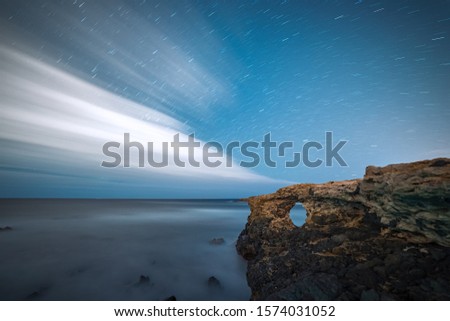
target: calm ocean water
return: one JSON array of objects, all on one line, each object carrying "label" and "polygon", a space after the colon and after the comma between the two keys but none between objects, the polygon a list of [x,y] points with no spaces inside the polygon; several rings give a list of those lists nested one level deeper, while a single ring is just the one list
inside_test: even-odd
[{"label": "calm ocean water", "polygon": [[[12,230],[0,231],[0,300],[163,300],[171,295],[180,300],[247,300],[250,295],[245,276],[246,262],[236,254],[235,242],[246,221],[249,211],[247,203],[223,200],[190,201],[122,200],[0,200],[0,227],[11,226]],[[301,224],[305,216],[303,207],[296,207],[291,214]],[[208,242],[214,238],[224,238],[225,244],[212,245]],[[219,280],[220,286],[208,285],[208,279],[212,276]],[[141,276],[149,278],[140,280]]]}]

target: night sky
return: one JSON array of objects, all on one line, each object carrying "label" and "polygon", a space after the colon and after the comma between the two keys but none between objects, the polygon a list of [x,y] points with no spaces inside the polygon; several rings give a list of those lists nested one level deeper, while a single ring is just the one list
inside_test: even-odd
[{"label": "night sky", "polygon": [[[92,197],[217,198],[240,197],[262,193],[296,182],[320,182],[361,177],[367,165],[381,165],[450,156],[450,86],[450,1],[286,1],[134,1],[100,0],[40,1],[2,0],[0,14],[0,197]],[[349,166],[343,168],[335,162],[332,166],[284,168],[281,157],[272,157],[280,163],[275,169],[262,164],[255,168],[241,168],[238,164],[245,156],[235,155],[235,166],[215,168],[102,168],[102,145],[108,141],[123,141],[122,134],[127,132],[137,141],[171,142],[174,133],[191,134],[203,142],[261,141],[267,132],[278,142],[292,141],[298,152],[307,141],[325,142],[325,131],[332,131],[334,140],[348,140],[340,153]]]}]

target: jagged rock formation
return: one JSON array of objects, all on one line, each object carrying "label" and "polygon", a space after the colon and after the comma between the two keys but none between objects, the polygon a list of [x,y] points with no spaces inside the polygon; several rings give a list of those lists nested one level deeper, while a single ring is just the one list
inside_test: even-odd
[{"label": "jagged rock formation", "polygon": [[[276,193],[249,198],[251,213],[245,228],[241,233],[236,246],[238,251],[248,262],[247,278],[254,300],[435,300],[450,300],[450,159],[439,158],[429,161],[392,165],[384,167],[368,167],[363,179],[317,184],[299,184],[280,189]],[[303,227],[296,227],[290,219],[289,210],[300,201],[307,211],[307,218]]]}]

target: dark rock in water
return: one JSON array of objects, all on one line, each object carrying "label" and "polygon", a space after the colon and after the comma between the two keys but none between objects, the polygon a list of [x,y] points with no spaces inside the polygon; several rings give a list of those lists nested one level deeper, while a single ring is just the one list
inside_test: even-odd
[{"label": "dark rock in water", "polygon": [[42,296],[50,287],[46,286],[44,286],[38,290],[33,292],[24,299],[25,300],[27,301],[40,300]]},{"label": "dark rock in water", "polygon": [[208,282],[207,282],[209,287],[214,288],[222,288],[221,282],[216,278],[216,277],[212,276],[208,278]]},{"label": "dark rock in water", "polygon": [[150,277],[145,275],[141,275],[139,278],[139,281],[135,284],[138,285],[150,285]]},{"label": "dark rock in water", "polygon": [[177,301],[177,298],[175,296],[171,296],[167,298],[163,301]]},{"label": "dark rock in water", "polygon": [[[363,179],[359,179],[321,184],[299,184],[280,189],[276,193],[249,198],[251,213],[245,228],[241,233],[236,244],[237,250],[248,262],[247,280],[252,291],[253,300],[450,300],[450,159],[436,159],[434,160],[377,167],[369,166]],[[307,211],[307,218],[303,227],[295,227],[290,218],[289,211],[299,201]]]},{"label": "dark rock in water", "polygon": [[225,243],[225,242],[224,238],[214,238],[210,240],[209,243],[209,244],[214,245],[221,245]]},{"label": "dark rock in water", "polygon": [[8,226],[4,226],[6,227],[0,227],[0,232],[5,231],[11,231],[12,229],[12,227]]},{"label": "dark rock in water", "polygon": [[41,294],[39,291],[35,291],[29,295],[24,299],[26,300],[30,300],[30,301],[38,299]]}]

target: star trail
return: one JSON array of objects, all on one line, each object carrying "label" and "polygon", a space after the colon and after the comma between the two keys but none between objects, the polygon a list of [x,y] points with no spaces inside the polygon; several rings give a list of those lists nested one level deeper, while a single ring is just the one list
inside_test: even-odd
[{"label": "star trail", "polygon": [[[0,194],[5,197],[238,197],[270,191],[291,182],[315,182],[362,177],[366,166],[412,161],[450,155],[450,114],[448,85],[450,81],[450,2],[446,1],[255,1],[80,1],[22,1],[3,1],[0,16],[0,148]],[[289,141],[299,146],[310,141],[324,142],[325,132],[330,132],[338,139],[349,141],[342,152],[348,166],[309,168],[302,166],[295,168],[258,166],[254,168],[186,168],[144,169],[102,169],[102,143],[119,139],[127,132],[140,141],[168,141],[176,132],[186,137],[193,132],[203,142],[214,141],[225,145],[231,141],[261,141],[268,132],[279,142]]]}]

